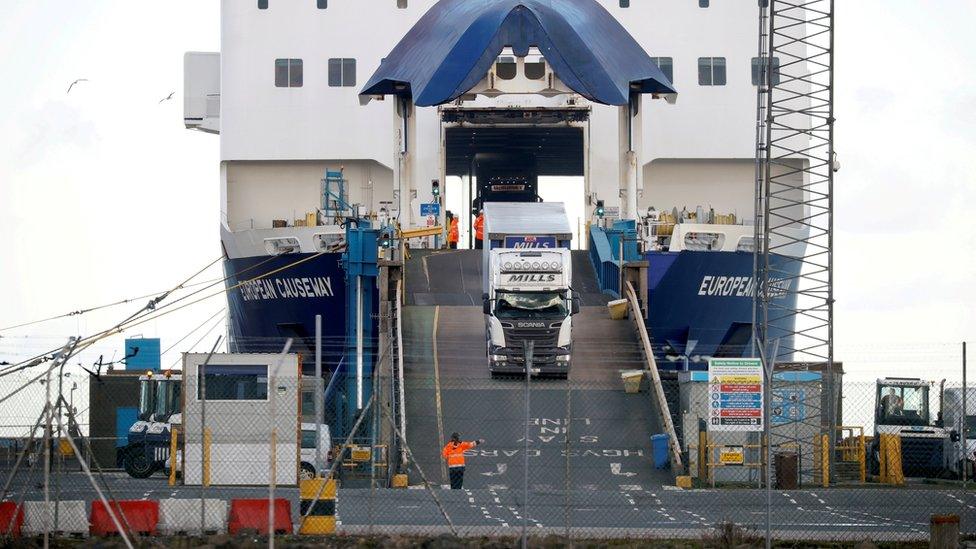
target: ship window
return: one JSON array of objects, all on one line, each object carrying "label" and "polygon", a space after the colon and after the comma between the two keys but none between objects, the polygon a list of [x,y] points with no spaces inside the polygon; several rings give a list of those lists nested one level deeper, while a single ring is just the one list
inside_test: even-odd
[{"label": "ship window", "polygon": [[[765,59],[756,57],[758,58],[752,58],[752,85],[757,85],[761,82],[765,83],[767,71]],[[778,85],[781,79],[779,70],[780,66],[780,61],[778,57],[774,57],[772,60],[772,85]]]},{"label": "ship window", "polygon": [[699,81],[699,85],[706,86],[722,86],[726,85],[726,59],[723,57],[703,57],[698,59]]},{"label": "ship window", "polygon": [[317,8],[320,9],[327,9],[328,7],[328,0],[317,0]]},{"label": "ship window", "polygon": [[517,65],[514,57],[505,56],[497,58],[495,72],[499,79],[504,80],[511,80],[515,78],[517,74]]},{"label": "ship window", "polygon": [[759,7],[762,8],[768,8],[769,2],[768,0],[758,0]]},{"label": "ship window", "polygon": [[673,83],[673,58],[669,57],[652,57],[651,59],[662,71],[669,81]]},{"label": "ship window", "polygon": [[755,251],[755,238],[751,236],[747,236],[741,238],[737,244],[736,251],[754,253]]},{"label": "ship window", "polygon": [[200,379],[199,372],[204,370],[203,383],[198,384],[196,398],[200,401],[205,389],[206,401],[267,400],[268,365],[224,365],[210,364],[206,366],[198,366],[198,380]]},{"label": "ship window", "polygon": [[537,62],[526,62],[524,66],[525,74],[526,78],[532,80],[541,80],[545,77],[546,69],[546,64],[544,60],[541,60]]},{"label": "ship window", "polygon": [[690,232],[684,235],[684,249],[692,251],[718,251],[722,249],[726,236],[722,233]]},{"label": "ship window", "polygon": [[258,5],[258,9],[262,9],[263,10],[268,9],[268,0],[258,0],[257,5]]},{"label": "ship window", "polygon": [[406,9],[408,6],[408,0],[397,0],[397,8],[400,9]]},{"label": "ship window", "polygon": [[276,59],[275,64],[275,83],[276,87],[303,87],[303,61],[300,59]]},{"label": "ship window", "polygon": [[708,8],[710,5],[710,0],[698,0],[698,4],[700,8]]},{"label": "ship window", "polygon": [[356,60],[351,58],[333,58],[328,60],[328,83],[330,87],[351,87],[356,85]]},{"label": "ship window", "polygon": [[620,0],[619,3],[619,7],[622,8],[629,8],[630,6],[630,0]]}]

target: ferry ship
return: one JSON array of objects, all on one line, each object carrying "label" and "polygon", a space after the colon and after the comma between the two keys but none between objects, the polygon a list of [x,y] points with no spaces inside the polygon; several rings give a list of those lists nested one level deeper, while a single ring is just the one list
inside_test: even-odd
[{"label": "ferry ship", "polygon": [[[395,219],[405,228],[444,222],[445,208],[429,208],[439,201],[455,210],[461,221],[461,248],[472,247],[472,223],[480,195],[474,178],[478,163],[491,163],[492,155],[532,156],[533,177],[559,177],[573,187],[567,207],[582,212],[580,225],[599,222],[596,205],[601,204],[607,217],[638,220],[649,264],[647,323],[663,368],[704,368],[704,357],[748,355],[753,315],[753,242],[756,92],[765,71],[755,53],[759,6],[755,1],[663,0],[639,3],[628,0],[221,0],[221,52],[190,52],[185,55],[184,121],[187,128],[220,135],[220,232],[228,278],[231,351],[265,351],[269,342],[295,337],[298,351],[310,352],[316,314],[323,316],[324,337],[338,343],[345,335],[346,288],[339,252],[343,233],[336,210],[347,208],[358,215]],[[589,32],[638,46],[659,70],[652,82],[661,87],[636,104],[636,131],[625,132],[621,109],[574,89],[563,59],[550,58],[536,43],[526,49],[500,39],[486,41],[493,60],[469,89],[455,89],[445,104],[425,106],[418,89],[410,105],[397,100],[396,69],[385,59],[418,41],[441,40],[455,53],[475,42],[481,25],[501,9],[503,14],[523,10],[527,23]],[[599,61],[604,67],[629,62],[609,49]],[[341,346],[332,344],[327,367],[341,359]],[[412,153],[407,163],[402,154],[408,142]],[[436,60],[416,58],[417,67]],[[584,233],[575,245],[586,246]]]}]

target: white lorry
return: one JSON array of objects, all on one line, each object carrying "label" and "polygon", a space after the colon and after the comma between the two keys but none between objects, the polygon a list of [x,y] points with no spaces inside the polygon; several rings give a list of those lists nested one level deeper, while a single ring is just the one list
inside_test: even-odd
[{"label": "white lorry", "polygon": [[526,374],[525,350],[528,342],[532,343],[533,352],[530,374],[567,378],[572,360],[572,316],[579,312],[580,299],[572,288],[572,258],[569,246],[572,236],[562,204],[521,203],[489,204],[485,206],[486,215],[485,290],[483,297],[489,370],[492,376]]}]

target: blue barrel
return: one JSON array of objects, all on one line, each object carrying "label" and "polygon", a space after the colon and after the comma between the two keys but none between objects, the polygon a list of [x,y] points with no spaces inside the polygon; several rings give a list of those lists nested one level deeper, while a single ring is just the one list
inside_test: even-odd
[{"label": "blue barrel", "polygon": [[667,469],[669,465],[669,437],[665,434],[656,434],[651,436],[651,440],[652,452],[654,463],[656,469]]}]

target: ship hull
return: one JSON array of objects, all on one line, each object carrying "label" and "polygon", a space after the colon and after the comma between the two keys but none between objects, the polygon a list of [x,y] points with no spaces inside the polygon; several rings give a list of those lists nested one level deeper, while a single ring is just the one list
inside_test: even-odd
[{"label": "ship hull", "polygon": [[230,346],[231,352],[248,353],[279,352],[287,338],[293,338],[292,352],[304,354],[304,371],[312,365],[315,349],[315,319],[318,314],[322,316],[322,344],[324,369],[333,370],[342,357],[346,333],[346,294],[345,273],[341,263],[341,254],[312,254],[308,253],[224,259],[224,267],[228,291]]},{"label": "ship hull", "polygon": [[[648,312],[645,320],[659,368],[663,370],[707,370],[707,357],[745,357],[754,355],[752,340],[754,307],[753,300],[758,286],[753,276],[754,256],[748,252],[713,252],[682,251],[678,252],[650,252],[645,255],[648,262]],[[796,262],[784,258],[776,268],[776,287],[780,290],[774,300],[777,308],[793,308],[796,293],[781,291],[794,284],[799,267]],[[770,339],[781,338],[781,345],[790,345],[793,323],[792,316],[773,323],[770,330]]]}]

